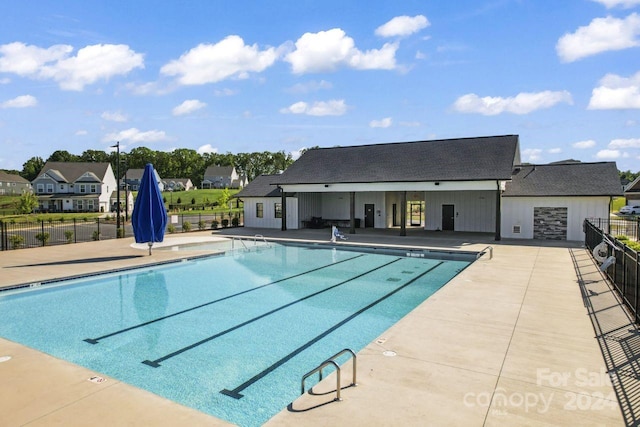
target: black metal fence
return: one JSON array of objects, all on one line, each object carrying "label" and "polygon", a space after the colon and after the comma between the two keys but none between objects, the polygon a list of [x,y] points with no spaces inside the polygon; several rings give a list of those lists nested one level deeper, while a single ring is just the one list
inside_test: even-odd
[{"label": "black metal fence", "polygon": [[625,219],[621,218],[617,219],[602,218],[588,219],[591,223],[599,229],[613,236],[625,236],[630,240],[640,241],[640,218],[638,217]]},{"label": "black metal fence", "polygon": [[[625,240],[618,240],[615,236],[621,237],[623,235],[630,237],[625,233],[620,233],[618,228],[604,225],[609,222],[605,219],[588,219],[584,221],[585,241],[585,246],[592,252],[603,240],[613,244],[607,244],[607,257],[615,256],[615,262],[603,271],[611,281],[621,297],[634,316],[636,323],[640,323],[640,288],[639,284],[640,270],[640,263],[639,252],[630,248],[625,244]],[[637,233],[635,239],[629,239],[637,241]],[[637,231],[637,220],[636,222],[636,233]]]},{"label": "black metal fence", "polygon": [[[45,220],[26,222],[0,221],[0,251],[42,246],[68,244],[91,241],[113,239],[118,237],[116,218],[110,219],[67,219]],[[213,230],[222,228],[243,226],[243,212],[224,212],[226,213],[186,214],[170,214],[165,235],[194,231]],[[121,227],[120,237],[130,237],[134,235],[130,222],[126,222],[123,216]]]}]

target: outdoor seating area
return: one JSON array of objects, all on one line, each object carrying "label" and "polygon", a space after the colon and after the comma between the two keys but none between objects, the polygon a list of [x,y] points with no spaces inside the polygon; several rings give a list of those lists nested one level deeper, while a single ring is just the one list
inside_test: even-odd
[{"label": "outdoor seating area", "polygon": [[[328,219],[320,217],[311,217],[311,219],[303,221],[303,228],[317,229],[322,228],[328,228],[334,226],[342,228],[349,228],[351,223],[350,219]],[[355,228],[360,228],[360,224],[361,222],[360,218],[355,218]]]}]

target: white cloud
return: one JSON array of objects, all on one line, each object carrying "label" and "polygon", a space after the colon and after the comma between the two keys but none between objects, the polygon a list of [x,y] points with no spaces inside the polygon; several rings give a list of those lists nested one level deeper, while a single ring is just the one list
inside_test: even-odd
[{"label": "white cloud", "polygon": [[0,103],[0,108],[22,108],[33,107],[37,105],[37,100],[34,96],[30,95],[22,95],[15,98]]},{"label": "white cloud", "polygon": [[199,154],[210,153],[217,153],[218,151],[218,149],[213,147],[211,144],[207,144],[200,146],[197,150],[197,151]]},{"label": "white cloud", "polygon": [[615,159],[620,158],[621,154],[619,150],[615,150],[605,149],[604,150],[600,150],[595,156],[599,159]]},{"label": "white cloud", "polygon": [[278,57],[278,52],[272,47],[261,51],[256,44],[252,45],[245,45],[244,40],[236,35],[232,35],[215,44],[201,44],[185,53],[178,59],[170,62],[162,67],[160,71],[162,75],[176,76],[179,83],[185,85],[198,85],[218,82],[230,78],[247,78],[250,72],[261,72],[272,65]]},{"label": "white cloud", "polygon": [[379,49],[374,49],[363,52],[356,48],[354,40],[341,29],[337,28],[316,33],[305,33],[295,43],[295,50],[285,56],[285,60],[291,64],[293,73],[298,74],[317,72],[329,72],[334,71],[340,67],[348,67],[361,70],[370,69],[383,69],[390,70],[396,68],[395,53],[399,46],[397,43],[386,43]]},{"label": "white cloud", "polygon": [[42,48],[17,42],[0,46],[0,72],[6,72],[37,79],[51,79],[59,83],[60,89],[80,91],[88,84],[92,84],[99,80],[107,80],[113,76],[126,74],[136,68],[144,68],[143,61],[143,55],[134,52],[127,45],[117,45],[105,44],[87,46],[79,50],[76,56],[69,56],[73,50],[73,46],[65,45],[55,45],[49,48]]},{"label": "white cloud", "polygon": [[398,36],[402,37],[410,35],[419,31],[429,26],[430,23],[426,17],[422,15],[418,15],[414,17],[406,16],[399,16],[395,17],[375,30],[375,34],[382,37],[394,37]]},{"label": "white cloud", "polygon": [[593,89],[588,108],[593,110],[600,109],[640,109],[640,71],[628,78],[623,77],[613,74],[608,74],[600,80],[600,86]]},{"label": "white cloud", "polygon": [[182,103],[174,108],[173,107],[172,114],[175,116],[179,116],[189,114],[194,112],[205,107],[208,104],[195,99],[190,100],[186,100]]},{"label": "white cloud", "polygon": [[76,137],[77,136],[84,136],[88,134],[89,133],[85,130],[82,129],[75,132]]},{"label": "white cloud", "polygon": [[369,124],[370,127],[375,128],[387,128],[391,126],[392,124],[392,119],[391,117],[387,117],[380,120],[372,120]]},{"label": "white cloud", "polygon": [[305,94],[311,92],[315,92],[321,90],[330,89],[334,86],[331,83],[324,80],[319,81],[312,81],[304,83],[298,83],[287,89],[287,92],[297,94]]},{"label": "white cloud", "polygon": [[558,154],[562,152],[562,149],[560,148],[552,148],[548,150],[549,153],[554,154]]},{"label": "white cloud", "polygon": [[640,5],[640,0],[592,0],[599,3],[603,5],[608,9],[619,7],[626,9],[634,7]]},{"label": "white cloud", "polygon": [[302,147],[297,150],[295,150],[291,151],[291,155],[293,160],[297,160],[302,154],[303,151],[307,150],[307,147]]},{"label": "white cloud", "polygon": [[640,138],[631,138],[629,139],[615,139],[611,141],[608,145],[608,149],[613,149],[636,148],[640,148]]},{"label": "white cloud", "polygon": [[523,150],[522,151],[522,155],[523,161],[528,162],[536,162],[540,160],[541,159],[542,149],[525,149]]},{"label": "white cloud", "polygon": [[164,131],[153,130],[151,131],[141,131],[136,128],[131,128],[129,129],[108,134],[101,140],[104,142],[111,142],[116,141],[134,143],[145,143],[169,140]]},{"label": "white cloud", "polygon": [[281,109],[280,112],[286,114],[288,113],[293,114],[304,114],[314,116],[339,116],[345,114],[347,110],[347,106],[343,100],[332,100],[328,101],[320,101],[309,104],[302,101],[295,103],[288,107]]},{"label": "white cloud", "polygon": [[637,37],[640,33],[640,15],[633,13],[626,18],[620,19],[609,16],[604,18],[597,18],[591,21],[590,25],[581,27],[573,33],[563,35],[558,41],[556,45],[556,51],[558,55],[563,62],[572,62],[588,56],[594,55],[602,52],[620,50],[638,46],[640,42]]},{"label": "white cloud", "polygon": [[596,141],[592,140],[582,140],[584,141],[579,141],[572,144],[573,149],[574,148],[581,149],[593,148],[592,147],[596,146]]},{"label": "white cloud", "polygon": [[119,111],[111,112],[106,111],[101,114],[101,118],[108,121],[119,122],[124,122],[128,121],[128,117]]},{"label": "white cloud", "polygon": [[238,93],[236,90],[234,90],[227,88],[223,88],[225,89],[218,89],[214,91],[214,95],[219,97],[232,96]]},{"label": "white cloud", "polygon": [[415,59],[419,60],[423,60],[428,58],[428,56],[424,53],[420,51],[416,51],[415,58]]},{"label": "white cloud", "polygon": [[0,78],[0,84],[9,84],[11,81],[11,79],[4,77],[6,78]]},{"label": "white cloud", "polygon": [[453,107],[456,111],[464,113],[477,113],[485,115],[495,115],[507,112],[515,114],[527,114],[537,110],[549,108],[559,103],[563,102],[571,105],[573,101],[570,93],[566,91],[545,91],[536,93],[521,93],[513,97],[504,98],[500,97],[480,97],[473,93],[464,95],[456,100]]}]

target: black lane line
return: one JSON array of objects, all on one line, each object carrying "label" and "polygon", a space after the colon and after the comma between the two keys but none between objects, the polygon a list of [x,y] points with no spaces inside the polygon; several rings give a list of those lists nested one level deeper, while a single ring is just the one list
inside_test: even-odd
[{"label": "black lane line", "polygon": [[217,338],[277,312],[296,304],[345,284],[389,265],[403,258],[398,258],[394,260],[360,274],[354,277],[331,286],[279,307],[254,318],[248,320],[190,345],[182,348],[155,360],[145,360],[142,363],[152,367],[159,367],[161,362],[192,349]]},{"label": "black lane line", "polygon": [[145,326],[163,320],[191,311],[226,300],[275,284],[301,276],[351,260],[364,256],[364,254],[349,258],[326,265],[294,275],[290,276],[253,288],[243,291],[215,300],[211,301],[165,316],[142,323],[117,331],[95,338],[89,338],[82,340],[91,344],[97,344],[101,340],[107,338]]},{"label": "black lane line", "polygon": [[422,273],[405,284],[359,310],[306,343],[273,364],[232,390],[224,389],[219,393],[238,399],[244,396],[239,392],[250,386],[264,377],[306,349],[356,317],[386,299],[408,286],[417,280],[441,265],[443,261],[440,262]]}]

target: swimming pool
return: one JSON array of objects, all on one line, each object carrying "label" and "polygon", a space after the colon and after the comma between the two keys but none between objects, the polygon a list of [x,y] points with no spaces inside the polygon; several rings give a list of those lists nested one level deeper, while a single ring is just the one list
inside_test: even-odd
[{"label": "swimming pool", "polygon": [[[40,350],[242,426],[261,425],[299,396],[301,376],[344,347],[359,351],[466,267],[469,261],[430,259],[399,252],[361,252],[323,247],[271,245],[249,251],[239,250],[193,260],[66,281],[33,289],[0,293],[0,310],[3,314],[0,336]],[[311,377],[307,387],[314,385]]]}]

